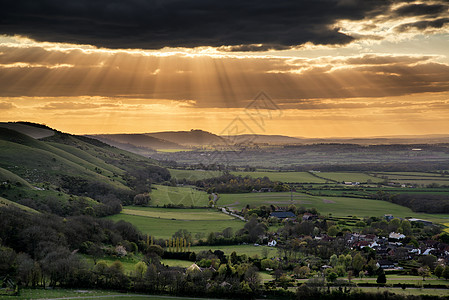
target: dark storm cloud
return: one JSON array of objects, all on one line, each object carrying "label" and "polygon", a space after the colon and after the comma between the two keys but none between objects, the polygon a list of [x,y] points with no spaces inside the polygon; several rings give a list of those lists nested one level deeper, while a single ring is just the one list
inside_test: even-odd
[{"label": "dark storm cloud", "polygon": [[[71,1],[49,0],[24,0],[10,1],[0,0],[1,5],[0,18],[0,33],[11,35],[15,34],[27,36],[42,41],[79,43],[111,48],[135,48],[158,49],[167,46],[195,47],[200,46],[235,46],[230,51],[248,51],[272,49],[282,49],[310,42],[316,44],[347,44],[354,38],[342,33],[334,26],[338,20],[359,20],[388,11],[390,4],[398,1],[362,0],[300,0],[284,1],[262,0],[228,0],[224,1],[198,0],[83,0]],[[245,46],[260,44],[269,46]]]},{"label": "dark storm cloud", "polygon": [[397,16],[410,16],[431,15],[438,15],[444,13],[448,11],[448,6],[441,3],[442,4],[425,4],[421,3],[419,4],[413,4],[405,5],[401,6],[393,11]]},{"label": "dark storm cloud", "polygon": [[439,19],[428,21],[430,20],[426,20],[409,23],[402,24],[395,29],[398,32],[405,32],[410,30],[413,29],[422,31],[430,29],[437,29],[441,28],[447,24],[449,23],[449,18],[439,18]]}]

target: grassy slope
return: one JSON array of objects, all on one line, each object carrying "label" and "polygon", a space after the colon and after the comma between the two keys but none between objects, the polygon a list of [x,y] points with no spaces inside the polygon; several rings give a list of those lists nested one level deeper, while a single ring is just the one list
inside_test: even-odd
[{"label": "grassy slope", "polygon": [[23,187],[34,188],[28,182],[19,176],[5,169],[1,168],[0,169],[0,182],[8,181],[11,183],[16,184],[18,181]]},{"label": "grassy slope", "polygon": [[45,142],[36,140],[20,133],[2,128],[0,131],[0,166],[6,168],[31,182],[39,182],[53,180],[60,175],[75,175],[83,177],[87,179],[102,182],[116,189],[129,190],[129,188],[117,181],[97,173],[97,171],[113,176],[112,172],[85,160]]},{"label": "grassy slope", "polygon": [[49,128],[45,128],[41,126],[30,126],[30,124],[18,123],[8,123],[0,122],[0,127],[10,129],[21,133],[27,135],[36,139],[39,139],[54,135],[54,131]]},{"label": "grassy slope", "polygon": [[5,206],[14,206],[21,209],[29,212],[38,213],[37,211],[33,209],[23,205],[19,204],[16,203],[1,197],[0,198],[0,207]]},{"label": "grassy slope", "polygon": [[97,167],[102,169],[108,171],[108,175],[112,175],[114,173],[119,174],[123,174],[124,172],[123,170],[110,164],[105,163],[104,161],[80,149],[67,145],[51,142],[49,142],[49,144],[66,152],[78,157],[79,158],[85,161],[89,162]]},{"label": "grassy slope", "polygon": [[48,148],[45,150],[25,145],[4,141],[0,141],[0,166],[14,171],[14,173],[22,177],[26,178],[29,182],[56,181],[60,175],[67,175],[83,177],[88,180],[92,180],[102,182],[117,189],[128,190],[130,189],[117,181],[113,181],[110,179],[89,169],[88,166],[92,167],[93,165],[74,156],[62,151],[52,151]]}]

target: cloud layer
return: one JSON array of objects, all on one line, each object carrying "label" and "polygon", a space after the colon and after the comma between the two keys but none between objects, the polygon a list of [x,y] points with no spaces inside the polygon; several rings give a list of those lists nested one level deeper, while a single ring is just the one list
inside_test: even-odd
[{"label": "cloud layer", "polygon": [[397,32],[403,32],[412,29],[442,28],[447,22],[447,4],[443,1],[427,1],[431,4],[415,3],[405,0],[368,1],[364,0],[305,0],[283,1],[261,0],[231,0],[221,1],[199,0],[127,0],[82,0],[72,1],[40,0],[2,1],[0,15],[0,33],[11,35],[24,35],[40,41],[63,42],[94,45],[109,48],[134,48],[157,49],[167,47],[230,46],[229,51],[257,51],[271,49],[283,49],[305,44],[309,42],[318,45],[344,45],[359,37],[355,34],[344,33],[337,25],[340,20],[362,22],[381,17],[385,19],[397,19],[414,17],[413,22],[398,25]]},{"label": "cloud layer", "polygon": [[[307,99],[332,99],[366,97],[389,97],[434,92],[449,92],[449,65],[438,61],[438,56],[418,55],[361,54],[350,56],[326,56],[314,58],[283,57],[266,55],[262,57],[225,55],[216,57],[207,55],[193,56],[180,53],[169,54],[162,56],[145,53],[141,54],[123,51],[105,52],[100,51],[88,52],[78,49],[58,50],[35,46],[27,47],[0,46],[0,97],[65,97],[92,96],[134,99],[161,99],[185,102],[190,106],[214,108],[239,108],[246,107],[251,99],[261,90],[265,91],[281,105],[292,108],[296,106],[304,108],[308,105]],[[61,102],[46,108],[53,109],[61,107]]]}]

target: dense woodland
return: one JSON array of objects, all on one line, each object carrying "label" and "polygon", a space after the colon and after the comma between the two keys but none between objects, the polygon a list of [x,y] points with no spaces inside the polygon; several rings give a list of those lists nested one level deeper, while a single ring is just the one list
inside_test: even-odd
[{"label": "dense woodland", "polygon": [[387,201],[404,206],[408,207],[415,212],[436,213],[449,213],[449,196],[442,195],[422,194],[410,194],[406,193],[396,194],[391,194],[387,192],[381,192],[376,193],[373,198]]},{"label": "dense woodland", "polygon": [[280,182],[272,182],[268,177],[258,178],[254,178],[247,176],[245,177],[232,175],[226,172],[222,176],[203,180],[199,180],[193,183],[198,187],[210,193],[212,192],[223,193],[242,193],[265,190],[274,191],[278,192],[289,191],[290,187]]}]

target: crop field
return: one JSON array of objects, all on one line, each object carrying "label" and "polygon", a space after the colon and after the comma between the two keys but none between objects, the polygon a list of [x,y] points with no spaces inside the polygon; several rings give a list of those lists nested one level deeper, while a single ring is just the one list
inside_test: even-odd
[{"label": "crop field", "polygon": [[327,179],[339,182],[347,181],[348,182],[356,182],[365,183],[369,181],[369,180],[374,183],[381,182],[383,181],[383,179],[372,176],[371,176],[367,174],[356,172],[318,172],[317,171],[316,176],[322,177]]},{"label": "crop field", "polygon": [[300,193],[293,193],[293,201],[290,200],[290,193],[276,193],[257,193],[235,194],[222,194],[217,203],[218,205],[240,210],[248,204],[253,207],[264,205],[274,205],[285,206],[292,204],[309,208],[317,208],[318,212],[325,215],[330,214],[334,216],[348,216],[348,215],[361,217],[370,216],[375,216],[380,217],[386,214],[392,214],[396,217],[414,217],[440,223],[448,222],[449,218],[449,214],[432,214],[416,213],[406,207],[384,201],[359,198],[339,197],[312,196]]},{"label": "crop field", "polygon": [[[162,214],[158,217],[154,217],[156,214],[156,210],[149,213],[154,216],[144,216],[127,214],[123,212],[119,214],[107,217],[109,219],[115,221],[123,220],[134,224],[142,233],[151,235],[156,238],[167,239],[171,237],[176,232],[181,229],[185,229],[192,233],[192,237],[199,236],[205,238],[211,232],[219,232],[229,227],[236,231],[242,228],[244,224],[241,220],[235,219],[221,213],[205,210],[205,216],[201,220],[201,214],[195,209],[189,214],[190,209],[166,209],[171,214],[167,215]],[[163,218],[168,216],[171,218]],[[145,213],[147,211],[140,211]]]},{"label": "crop field", "polygon": [[175,187],[159,185],[152,185],[153,188],[151,192],[151,205],[155,205],[160,206],[171,204],[178,205],[183,205],[188,207],[193,206],[205,207],[208,206],[209,199],[208,198],[208,194],[188,186],[181,186]]},{"label": "crop field", "polygon": [[179,181],[185,179],[194,181],[199,180],[216,177],[220,176],[223,173],[219,171],[203,170],[187,170],[169,169],[171,176]]},{"label": "crop field", "polygon": [[256,172],[231,172],[231,174],[238,176],[243,176],[241,177],[249,176],[253,178],[262,178],[266,176],[272,181],[278,181],[288,183],[326,183],[326,180],[317,177],[307,172],[267,172],[260,171]]}]

